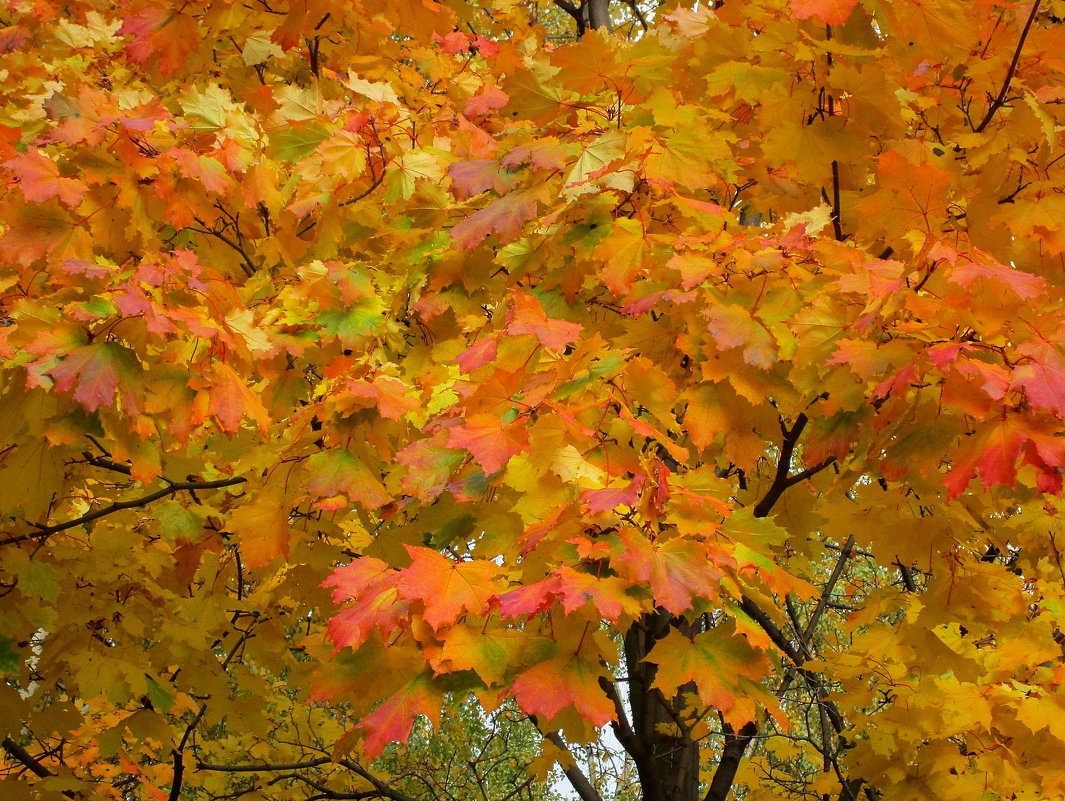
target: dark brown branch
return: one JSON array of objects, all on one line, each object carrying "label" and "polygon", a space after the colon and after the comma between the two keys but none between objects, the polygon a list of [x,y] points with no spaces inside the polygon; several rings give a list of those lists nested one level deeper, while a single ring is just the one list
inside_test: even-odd
[{"label": "dark brown branch", "polygon": [[645,31],[649,29],[649,24],[638,4],[638,0],[624,0],[625,4],[630,8],[637,20]]},{"label": "dark brown branch", "polygon": [[279,776],[270,781],[269,786],[285,780],[294,780],[299,781],[318,791],[318,795],[310,796],[306,801],[313,799],[332,799],[354,801],[372,798],[381,797],[377,790],[368,790],[353,792],[343,792],[331,789],[325,785],[310,778],[297,773],[292,773]]},{"label": "dark brown branch", "polygon": [[850,557],[852,548],[854,544],[854,538],[852,534],[843,546],[829,579],[826,583],[816,606],[804,630],[801,635],[804,643],[808,642],[823,614],[836,584],[841,576],[847,561]]},{"label": "dark brown branch", "polygon": [[203,717],[207,710],[207,704],[202,702],[197,713],[187,726],[177,747],[172,750],[173,762],[173,776],[168,801],[179,801],[182,787],[185,768],[184,757],[184,750],[192,733]]},{"label": "dark brown branch", "polygon": [[736,734],[726,734],[726,740],[719,763],[703,801],[726,801],[734,782],[735,777],[747,747],[758,731],[755,722],[748,722]]},{"label": "dark brown branch", "polygon": [[243,270],[248,277],[254,276],[258,269],[242,245],[232,240],[219,231],[212,230],[201,218],[195,217],[195,221],[204,227],[200,229],[189,227],[188,230],[214,237],[225,244],[239,254],[243,262]]},{"label": "dark brown branch", "polygon": [[795,647],[765,611],[749,598],[745,596],[741,599],[740,608],[759,625],[777,647],[788,656],[794,664],[798,665],[805,661],[804,657]]},{"label": "dark brown branch", "polygon": [[309,67],[312,74],[317,78],[320,72],[320,37],[316,36],[312,38],[304,38],[308,49],[309,59]]},{"label": "dark brown branch", "polygon": [[754,508],[754,517],[767,517],[775,504],[789,487],[809,478],[826,468],[836,460],[832,456],[817,465],[803,470],[793,475],[789,475],[790,466],[795,447],[809,420],[805,413],[800,413],[790,430],[781,419],[781,429],[784,436],[773,482],[762,498]]},{"label": "dark brown branch", "polygon": [[51,777],[55,774],[34,757],[24,748],[9,737],[5,737],[0,744],[6,752],[37,776],[41,778]]},{"label": "dark brown branch", "polygon": [[[41,778],[46,778],[56,775],[24,748],[9,737],[5,737],[0,745],[6,752],[35,775]],[[77,793],[66,789],[61,795],[73,799],[80,797]]]},{"label": "dark brown branch", "polygon": [[901,561],[896,561],[896,565],[899,569],[903,584],[907,591],[911,593],[916,593],[917,589],[911,568],[901,563]]},{"label": "dark brown branch", "polygon": [[[383,162],[380,175],[375,175],[371,183],[367,189],[354,197],[348,199],[337,204],[338,208],[347,206],[358,202],[371,194],[376,189],[380,186],[386,176],[385,164]],[[317,224],[317,220],[312,219],[296,232],[297,237],[302,236],[314,228]]]},{"label": "dark brown branch", "polygon": [[810,467],[788,477],[787,480],[787,488],[802,482],[822,471],[831,465],[836,461],[835,457],[830,456],[815,466]]},{"label": "dark brown branch", "polygon": [[[601,796],[583,772],[571,758],[570,765],[564,769],[564,773],[572,786],[582,801],[603,801]],[[570,750],[557,732],[550,732],[542,735],[551,743],[561,750],[569,754]]]},{"label": "dark brown branch", "polygon": [[369,782],[373,786],[380,796],[391,799],[394,801],[416,801],[418,800],[396,789],[355,762],[346,759],[339,762],[342,766],[354,772]]},{"label": "dark brown branch", "polygon": [[1035,0],[1019,39],[1006,75],[999,93],[989,106],[984,117],[974,130],[978,133],[983,131],[1000,108],[1004,107],[1011,82],[1016,73],[1023,48],[1042,0]]},{"label": "dark brown branch", "polygon": [[196,768],[200,770],[218,772],[258,772],[289,771],[307,769],[327,764],[333,761],[328,757],[322,757],[302,762],[224,765],[196,762]]},{"label": "dark brown branch", "polygon": [[242,477],[211,481],[197,482],[193,481],[172,483],[164,488],[137,499],[112,503],[111,505],[66,522],[50,526],[41,526],[38,531],[28,534],[15,535],[0,541],[0,545],[14,544],[27,541],[44,539],[58,532],[86,524],[121,510],[142,507],[157,500],[182,491],[196,491],[228,487],[244,483],[248,480]]},{"label": "dark brown branch", "polygon": [[611,727],[618,740],[628,753],[637,761],[647,756],[646,743],[636,736],[629,721],[621,698],[614,683],[614,682],[602,676],[599,680],[600,685],[614,706],[617,717],[617,722],[611,722]]},{"label": "dark brown branch", "polygon": [[837,160],[833,160],[831,164],[833,184],[833,193],[832,202],[833,208],[831,217],[832,221],[835,239],[838,241],[843,241],[845,237],[842,229],[841,212],[840,187],[839,165]]},{"label": "dark brown branch", "polygon": [[579,9],[567,0],[552,0],[556,5],[576,20],[580,20],[580,13]]},{"label": "dark brown branch", "polygon": [[373,192],[382,182],[386,174],[383,163],[380,175],[374,178],[370,186],[364,191],[358,195],[342,202],[337,205],[340,207],[348,206],[355,203],[363,199]]},{"label": "dark brown branch", "polygon": [[[745,596],[739,607],[750,616],[793,663],[797,671],[817,695],[820,703],[837,733],[841,734],[845,727],[843,719],[837,707],[826,699],[822,681],[816,674],[800,667],[808,658],[810,652],[807,643],[801,639],[797,649],[770,617],[754,602]],[[786,691],[791,679],[789,675],[777,693],[782,694]],[[797,632],[798,637],[803,636]]]},{"label": "dark brown branch", "polygon": [[132,473],[132,469],[130,465],[115,462],[105,457],[94,456],[87,451],[82,453],[86,460],[86,463],[93,466],[130,476]]}]

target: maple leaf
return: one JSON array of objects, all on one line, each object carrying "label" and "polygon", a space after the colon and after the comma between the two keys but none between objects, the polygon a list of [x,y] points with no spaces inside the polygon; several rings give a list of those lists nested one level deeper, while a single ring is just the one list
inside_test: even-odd
[{"label": "maple leaf", "polygon": [[346,607],[329,620],[328,635],[337,650],[344,647],[356,649],[365,643],[375,630],[387,635],[396,629],[405,618],[410,605],[408,601],[399,598],[396,586],[399,576],[386,562],[370,557],[363,557],[350,564],[338,568],[321,586],[334,588],[332,594],[335,603],[351,601]]},{"label": "maple leaf", "polygon": [[814,17],[829,25],[842,25],[847,21],[857,4],[858,0],[789,0],[792,19],[805,19]]},{"label": "maple leaf", "polygon": [[388,698],[375,710],[360,721],[358,728],[365,729],[367,734],[364,749],[367,758],[372,759],[381,755],[387,745],[392,742],[407,743],[415,716],[424,715],[438,726],[441,700],[439,693],[435,691],[429,675],[421,675]]},{"label": "maple leaf", "polygon": [[86,345],[73,351],[56,367],[49,371],[59,391],[67,391],[74,385],[73,398],[91,412],[114,402],[121,382],[125,390],[119,394],[135,414],[138,407],[133,382],[138,380],[141,368],[135,354],[116,343],[105,342]]},{"label": "maple leaf", "polygon": [[1023,300],[1035,298],[1046,292],[1046,278],[1000,264],[974,263],[956,265],[950,272],[950,281],[968,289],[977,279],[991,280],[1000,285],[1007,287]]},{"label": "maple leaf", "polygon": [[279,556],[288,556],[291,534],[288,518],[289,513],[279,492],[275,490],[268,490],[257,494],[253,502],[244,503],[230,518],[227,526],[240,536],[241,552],[250,568],[263,567]]},{"label": "maple leaf", "polygon": [[464,613],[479,614],[486,610],[489,600],[500,591],[497,581],[500,571],[498,566],[490,562],[479,560],[455,563],[430,548],[405,546],[413,562],[410,566],[400,570],[397,586],[400,597],[424,603],[424,620],[436,630],[454,623]]},{"label": "maple leaf", "polygon": [[495,86],[489,85],[481,88],[475,95],[468,100],[464,108],[465,115],[473,117],[482,116],[494,110],[504,108],[509,100],[507,93]]},{"label": "maple leaf", "polygon": [[194,18],[180,12],[174,13],[161,6],[147,6],[133,13],[128,14],[118,31],[118,35],[132,37],[126,48],[132,60],[142,64],[154,58],[158,59],[159,68],[163,75],[170,75],[188,58],[189,43],[199,41],[199,32]]},{"label": "maple leaf", "polygon": [[463,373],[469,373],[495,360],[498,348],[498,338],[493,336],[481,339],[457,357],[456,361]]},{"label": "maple leaf", "polygon": [[762,322],[747,311],[735,306],[719,306],[705,312],[708,319],[707,328],[713,335],[719,347],[725,350],[741,347],[744,359],[748,364],[764,369],[772,367],[778,358],[779,348],[774,338]]},{"label": "maple leaf", "polygon": [[589,601],[603,619],[616,623],[625,614],[636,614],[642,609],[638,600],[627,592],[629,583],[617,576],[601,577],[563,565],[556,569],[558,584],[558,595],[562,602],[562,608],[568,614],[578,609]]},{"label": "maple leaf", "polygon": [[549,721],[568,706],[572,706],[577,713],[597,726],[603,726],[614,719],[615,713],[613,705],[599,685],[600,678],[604,677],[602,667],[593,660],[579,653],[562,652],[518,675],[511,685],[511,695],[527,714],[542,715]]},{"label": "maple leaf", "polygon": [[722,568],[734,565],[734,560],[727,555],[696,541],[683,537],[674,537],[663,542],[652,543],[636,532],[625,532],[626,549],[618,559],[619,565],[624,565],[634,582],[649,583],[655,598],[666,610],[678,615],[691,608],[695,597],[713,600],[718,597],[720,581],[725,575]]},{"label": "maple leaf", "polygon": [[526,635],[515,629],[499,629],[457,624],[450,627],[441,653],[441,665],[446,665],[450,671],[473,670],[490,687],[501,684],[509,670],[516,664],[526,641]]},{"label": "maple leaf", "polygon": [[705,705],[717,708],[734,727],[738,728],[752,719],[753,709],[743,702],[752,694],[752,685],[763,677],[770,667],[764,655],[750,646],[747,641],[731,632],[729,627],[724,626],[688,638],[675,629],[656,644],[645,660],[657,665],[654,685],[668,698],[690,682],[694,682],[700,699]]},{"label": "maple leaf", "polygon": [[508,330],[512,335],[534,334],[545,347],[558,351],[577,340],[582,329],[580,324],[557,319],[548,318],[538,298],[517,291],[512,295],[513,305],[508,311]]},{"label": "maple leaf", "polygon": [[511,458],[523,450],[523,445],[500,419],[488,414],[470,415],[463,423],[448,429],[448,448],[464,449],[470,452],[488,474],[495,473],[504,467]]},{"label": "maple leaf", "polygon": [[635,507],[639,497],[641,488],[646,480],[645,476],[640,475],[634,477],[625,488],[591,489],[583,490],[581,494],[582,502],[590,513],[594,514],[604,512],[620,506]]},{"label": "maple leaf", "polygon": [[1065,357],[1060,349],[1044,341],[1032,341],[1019,346],[1017,350],[1026,360],[1014,368],[1011,389],[1023,389],[1030,402],[1053,413],[1060,419],[1065,420]]},{"label": "maple leaf", "polygon": [[504,243],[509,242],[516,238],[524,225],[536,216],[538,205],[537,198],[538,192],[532,190],[511,192],[492,201],[488,206],[475,212],[456,224],[451,231],[451,238],[454,246],[460,249],[472,249],[493,232],[498,234],[500,241]]},{"label": "maple leaf", "polygon": [[314,454],[307,463],[311,478],[305,487],[312,497],[320,498],[316,504],[322,508],[338,508],[344,504],[339,498],[346,497],[348,501],[357,503],[367,509],[377,509],[392,499],[378,479],[374,477],[360,459],[346,449],[334,449]]},{"label": "maple leaf", "polygon": [[87,191],[87,186],[79,179],[61,176],[58,165],[34,148],[4,163],[5,167],[13,171],[19,180],[19,187],[26,199],[35,202],[41,202],[57,196],[68,207],[78,207]]},{"label": "maple leaf", "polygon": [[247,415],[253,418],[261,429],[265,430],[270,424],[269,415],[259,398],[250,390],[245,381],[232,367],[223,362],[216,362],[203,379],[193,379],[189,385],[199,391],[193,404],[193,421],[199,423],[213,416],[225,432],[234,433],[240,429],[243,418]]}]

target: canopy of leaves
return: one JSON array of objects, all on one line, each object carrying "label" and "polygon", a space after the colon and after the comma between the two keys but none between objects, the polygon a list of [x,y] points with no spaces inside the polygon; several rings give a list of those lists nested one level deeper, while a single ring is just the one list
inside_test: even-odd
[{"label": "canopy of leaves", "polygon": [[[154,799],[546,797],[556,761],[583,801],[610,795],[575,759],[609,727],[628,760],[617,781],[647,801],[807,799],[1047,799],[1064,797],[1062,491],[1065,462],[1065,0],[781,0],[639,3],[456,0],[6,1],[0,8],[0,719],[4,797]],[[451,779],[446,754],[463,754],[472,771]]]}]

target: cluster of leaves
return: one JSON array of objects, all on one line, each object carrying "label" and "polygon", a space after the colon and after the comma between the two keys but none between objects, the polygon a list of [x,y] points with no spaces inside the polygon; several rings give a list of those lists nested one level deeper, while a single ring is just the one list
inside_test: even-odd
[{"label": "cluster of leaves", "polygon": [[1060,621],[1064,575],[1057,543],[1065,448],[1065,350],[1062,2],[815,0],[614,5],[615,20],[631,37],[582,25],[571,43],[544,28],[601,3],[261,0],[252,3],[10,0],[0,29],[0,222],[0,582],[0,706],[12,768],[36,775],[35,792],[112,797],[412,797],[460,790],[437,777],[447,753],[391,752],[419,720],[472,695],[486,711],[518,709],[543,740],[510,733],[515,759],[493,791],[547,795],[537,781],[557,759],[583,801],[603,795],[572,757],[608,725],[632,761],[644,800],[720,801],[739,785],[747,798],[1053,798],[1065,796],[1065,774],[1045,738],[1062,741]]}]

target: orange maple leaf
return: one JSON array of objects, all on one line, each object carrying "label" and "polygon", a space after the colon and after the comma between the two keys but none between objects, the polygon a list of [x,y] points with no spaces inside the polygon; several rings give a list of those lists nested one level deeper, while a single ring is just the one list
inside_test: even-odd
[{"label": "orange maple leaf", "polygon": [[523,450],[523,445],[508,429],[499,418],[489,414],[475,414],[469,416],[463,423],[450,429],[448,433],[448,448],[466,449],[488,474],[495,473],[504,467],[511,458]]},{"label": "orange maple leaf", "polygon": [[538,298],[516,290],[512,295],[513,304],[508,313],[508,330],[512,335],[527,334],[534,334],[543,346],[558,351],[577,340],[583,327],[579,324],[563,320],[548,318]]},{"label": "orange maple leaf", "polygon": [[79,179],[60,176],[59,165],[35,149],[17,156],[2,165],[13,171],[19,180],[19,187],[28,201],[41,202],[57,196],[66,206],[73,207],[79,205],[88,187]]},{"label": "orange maple leaf", "polygon": [[435,631],[453,623],[464,613],[480,614],[486,610],[490,599],[499,592],[498,579],[501,570],[496,564],[482,560],[455,563],[434,550],[418,546],[405,546],[412,560],[412,565],[399,571],[398,591],[401,598],[421,601],[425,609],[422,617]]},{"label": "orange maple leaf", "polygon": [[804,19],[815,17],[830,25],[840,25],[846,22],[857,4],[857,0],[790,0],[792,19]]},{"label": "orange maple leaf", "polygon": [[525,713],[536,715],[543,715],[548,721],[566,707],[572,705],[577,713],[597,726],[603,726],[615,718],[614,707],[599,685],[599,680],[606,677],[602,666],[595,661],[578,653],[568,653],[564,652],[527,670],[516,678],[511,687],[511,694]]}]

